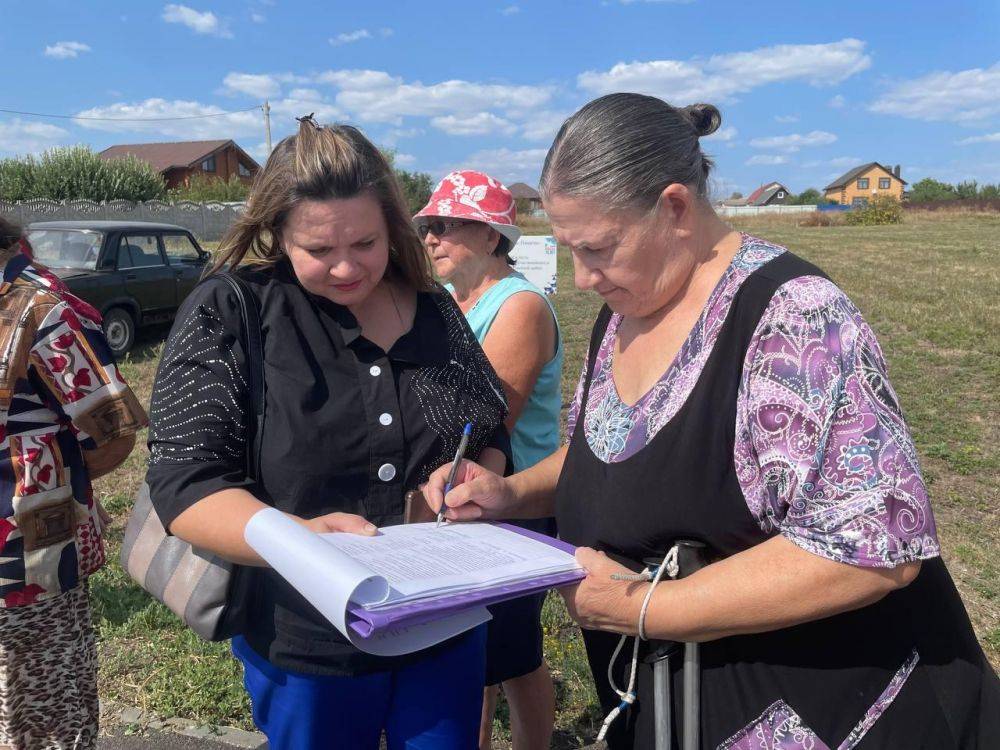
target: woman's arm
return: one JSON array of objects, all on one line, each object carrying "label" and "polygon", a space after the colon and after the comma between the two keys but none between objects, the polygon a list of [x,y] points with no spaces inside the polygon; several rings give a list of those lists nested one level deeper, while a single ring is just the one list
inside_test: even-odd
[{"label": "woman's arm", "polygon": [[[766,632],[834,615],[874,603],[892,591],[910,584],[919,572],[921,562],[905,563],[893,568],[860,567],[829,560],[802,549],[780,535],[705,568],[688,577],[676,581],[665,579],[656,586],[644,621],[647,638],[683,641],[707,641],[733,635]],[[636,635],[641,605],[650,583],[612,581],[611,574],[628,571],[602,553],[583,547],[577,553],[578,560],[588,571],[588,577],[578,585],[561,590],[572,616],[583,627]]]},{"label": "woman's arm", "polygon": [[445,515],[450,520],[511,519],[545,518],[553,515],[555,490],[568,448],[564,446],[531,468],[506,478],[471,461],[463,460],[456,477],[456,483],[445,501],[444,490],[451,464],[446,464],[432,473],[424,490],[428,504],[436,511],[444,501],[448,508]]},{"label": "woman's arm", "polygon": [[[911,440],[904,423],[875,336],[851,302],[832,283],[814,277],[789,282],[779,290],[762,317],[745,360],[737,412],[737,441],[735,462],[747,504],[764,531],[777,534],[765,542],[709,566],[686,579],[659,583],[646,618],[649,637],[699,641],[782,628],[870,605],[916,578],[923,559],[939,553],[932,513]],[[577,555],[592,574],[575,590],[566,591],[567,601],[584,625],[634,633],[647,584],[619,584],[609,579],[619,566],[592,550],[581,550]]]},{"label": "woman's arm", "polygon": [[482,344],[485,353],[501,381],[508,404],[508,414],[505,425],[511,433],[525,406],[542,369],[556,355],[556,328],[552,313],[544,299],[534,292],[521,292],[511,296],[501,307]]},{"label": "woman's arm", "polygon": [[[170,532],[194,546],[210,551],[229,561],[245,565],[262,566],[267,565],[244,540],[244,530],[251,517],[267,506],[244,489],[225,489],[201,499],[180,513],[170,525]],[[312,519],[304,519],[287,513],[289,517],[316,533],[347,532],[371,536],[377,532],[377,528],[360,516],[344,513],[331,513]]]}]

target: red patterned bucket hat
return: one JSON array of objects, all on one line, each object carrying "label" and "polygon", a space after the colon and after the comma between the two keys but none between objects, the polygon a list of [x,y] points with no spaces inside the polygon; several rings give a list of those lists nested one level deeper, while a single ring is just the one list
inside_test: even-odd
[{"label": "red patterned bucket hat", "polygon": [[413,217],[415,223],[422,217],[448,217],[486,223],[508,239],[512,248],[522,234],[516,223],[516,203],[510,191],[499,181],[481,172],[469,170],[452,171],[438,184],[426,206]]}]

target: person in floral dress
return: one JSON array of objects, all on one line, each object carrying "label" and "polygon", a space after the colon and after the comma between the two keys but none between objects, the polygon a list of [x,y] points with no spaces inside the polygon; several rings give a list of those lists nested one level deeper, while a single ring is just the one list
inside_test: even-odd
[{"label": "person in floral dress", "polygon": [[127,458],[147,417],[116,366],[103,334],[99,313],[71,294],[48,269],[32,263],[30,249],[19,228],[0,218],[0,260],[4,267],[0,288],[0,560],[0,747],[19,750],[95,748],[98,728],[97,659],[86,580],[106,562],[102,531],[110,519],[92,493],[91,480],[113,470]]},{"label": "person in floral dress", "polygon": [[[859,309],[823,271],[772,242],[735,231],[715,215],[706,193],[712,165],[698,141],[718,128],[722,117],[711,104],[677,108],[648,95],[611,94],[585,106],[565,122],[547,156],[540,187],[555,236],[572,251],[576,286],[596,291],[603,300],[568,421],[569,443],[527,471],[502,478],[466,461],[447,500],[450,519],[556,516],[562,538],[575,545],[588,577],[563,591],[569,612],[582,628],[612,748],[653,748],[655,735],[651,642],[701,642],[700,711],[692,726],[683,726],[681,658],[670,662],[672,732],[674,745],[692,728],[704,750],[842,750],[1000,747],[1000,683],[981,649],[941,556],[934,518],[914,444],[877,339]],[[650,584],[621,579],[651,558],[662,559],[683,539],[706,546],[710,563],[687,577]],[[438,471],[424,490],[433,508],[443,503],[444,475]],[[637,637],[634,663],[633,648],[618,648],[621,635]]]}]

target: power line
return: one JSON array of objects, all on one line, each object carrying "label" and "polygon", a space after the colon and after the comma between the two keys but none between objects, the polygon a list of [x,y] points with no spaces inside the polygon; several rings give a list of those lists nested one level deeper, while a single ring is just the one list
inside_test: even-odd
[{"label": "power line", "polygon": [[122,118],[92,117],[50,114],[4,109],[0,109],[0,113],[46,118],[94,121],[129,122],[159,122],[201,119],[216,117],[248,112],[262,109],[262,105],[255,106],[240,110],[198,115],[156,118]]}]

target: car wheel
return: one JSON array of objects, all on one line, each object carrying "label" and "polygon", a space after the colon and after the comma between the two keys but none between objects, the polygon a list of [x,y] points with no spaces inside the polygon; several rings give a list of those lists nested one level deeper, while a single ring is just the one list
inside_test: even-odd
[{"label": "car wheel", "polygon": [[103,318],[103,329],[110,348],[116,358],[123,356],[133,346],[135,334],[135,323],[129,312],[121,308],[112,308],[106,312]]}]

